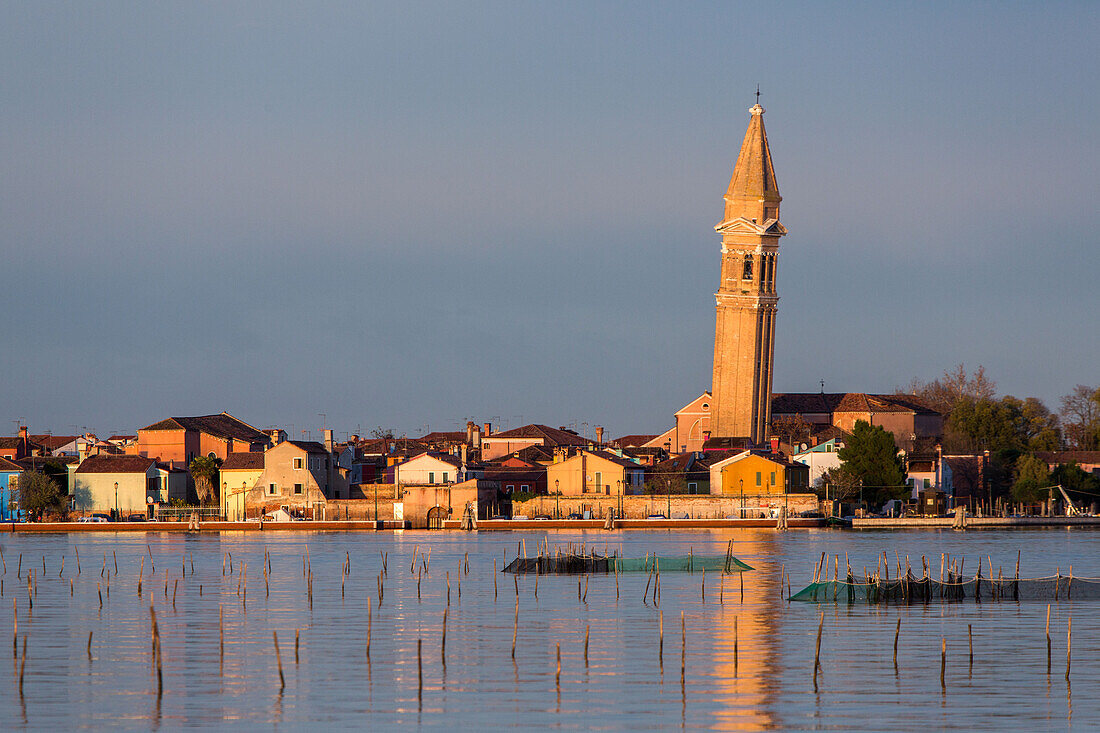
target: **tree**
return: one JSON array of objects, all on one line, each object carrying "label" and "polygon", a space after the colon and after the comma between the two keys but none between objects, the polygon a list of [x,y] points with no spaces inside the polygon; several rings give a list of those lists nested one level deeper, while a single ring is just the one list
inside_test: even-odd
[{"label": "tree", "polygon": [[1076,462],[1057,466],[1050,474],[1050,483],[1060,485],[1069,493],[1074,501],[1090,501],[1100,498],[1100,478],[1083,470]]},{"label": "tree", "polygon": [[833,500],[846,501],[859,496],[860,486],[859,478],[841,467],[834,467],[824,472],[817,482],[815,486],[821,496]]},{"label": "tree", "polygon": [[205,456],[196,456],[189,465],[190,472],[195,484],[196,494],[201,505],[207,505],[216,503],[218,498],[216,486],[221,460],[215,457]]},{"label": "tree", "polygon": [[799,415],[783,416],[772,421],[771,428],[771,433],[789,444],[794,445],[803,440],[808,439],[812,429],[810,425]]},{"label": "tree", "polygon": [[1047,498],[1047,489],[1051,485],[1049,471],[1046,462],[1032,454],[1024,454],[1016,463],[1016,478],[1011,491],[1012,498],[1018,502],[1031,503],[1040,502]]},{"label": "tree", "polygon": [[903,499],[907,497],[907,489],[905,485],[906,474],[893,435],[880,426],[872,426],[865,421],[859,420],[855,425],[846,446],[838,451],[838,456],[842,463],[842,469],[862,482],[863,495],[874,504],[879,505],[891,499]]},{"label": "tree", "polygon": [[25,512],[30,521],[40,521],[45,513],[53,511],[58,513],[63,507],[64,501],[59,484],[43,473],[36,471],[27,471],[20,474],[17,485],[19,505],[20,509]]},{"label": "tree", "polygon": [[915,396],[924,404],[942,414],[949,415],[962,399],[969,398],[977,400],[994,398],[996,391],[996,384],[985,376],[984,367],[980,365],[972,376],[968,374],[964,364],[960,364],[952,371],[945,371],[941,378],[926,383],[914,377],[907,387],[898,392]]},{"label": "tree", "polygon": [[1084,385],[1077,385],[1071,393],[1062,397],[1060,414],[1062,418],[1067,442],[1074,448],[1080,450],[1093,450],[1100,449],[1100,388],[1095,388]]},{"label": "tree", "polygon": [[688,494],[688,488],[685,474],[681,472],[664,472],[648,474],[644,487],[645,492],[650,495],[679,494]]},{"label": "tree", "polygon": [[379,426],[372,430],[371,431],[370,435],[376,439],[384,439],[391,440],[396,436],[392,428],[384,428]]}]

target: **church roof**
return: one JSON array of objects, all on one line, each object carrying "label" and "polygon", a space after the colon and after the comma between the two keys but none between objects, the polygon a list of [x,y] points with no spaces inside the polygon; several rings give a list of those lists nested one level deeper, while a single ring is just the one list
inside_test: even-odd
[{"label": "church roof", "polygon": [[742,217],[752,220],[759,218],[760,200],[777,203],[781,200],[763,120],[764,108],[757,104],[750,109],[751,117],[725,198],[726,205],[723,223]]}]

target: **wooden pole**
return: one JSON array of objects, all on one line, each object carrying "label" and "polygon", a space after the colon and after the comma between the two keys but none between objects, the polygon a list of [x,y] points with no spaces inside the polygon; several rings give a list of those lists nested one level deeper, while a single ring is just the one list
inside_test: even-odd
[{"label": "wooden pole", "polygon": [[585,637],[584,642],[584,659],[585,667],[587,668],[589,663],[588,659],[589,639],[589,633],[590,629],[589,625],[586,625]]},{"label": "wooden pole", "polygon": [[219,603],[219,666],[220,670],[224,659],[224,620],[223,605]]},{"label": "wooden pole", "polygon": [[273,629],[273,640],[275,653],[277,661],[277,666],[280,683],[280,693],[285,687],[285,681],[281,661],[281,656],[278,645],[277,632]]},{"label": "wooden pole", "polygon": [[372,630],[372,608],[371,599],[369,596],[367,600],[368,614],[368,626],[366,640],[366,656],[369,663],[370,657],[370,653]]},{"label": "wooden pole", "polygon": [[1066,667],[1065,678],[1068,684],[1070,678],[1071,658],[1072,634],[1072,616],[1069,616],[1067,620],[1067,638],[1066,661]]},{"label": "wooden pole", "polygon": [[21,698],[23,694],[23,685],[26,656],[27,642],[27,636],[24,634],[22,649],[22,656],[19,667],[19,691]]},{"label": "wooden pole", "polygon": [[682,638],[681,661],[681,673],[680,677],[682,687],[685,679],[686,657],[686,629],[684,613],[685,612],[681,611],[681,626]]},{"label": "wooden pole", "polygon": [[296,666],[299,662],[299,637],[300,629],[295,629],[295,636],[294,657]]},{"label": "wooden pole", "polygon": [[663,672],[663,611],[659,611],[659,666]]},{"label": "wooden pole", "polygon": [[556,672],[556,685],[560,690],[561,659],[560,646],[560,642],[559,641],[556,645],[556,657],[557,661]]},{"label": "wooden pole", "polygon": [[734,672],[735,676],[737,675],[738,657],[738,633],[737,629],[738,621],[738,617],[734,615],[733,624],[733,639],[734,643],[733,650]]},{"label": "wooden pole", "polygon": [[418,638],[417,645],[418,680],[418,696],[422,694],[423,683],[422,660],[422,639]]},{"label": "wooden pole", "polygon": [[946,658],[946,640],[944,636],[941,640],[941,668],[940,673],[941,689],[946,690],[945,680]]},{"label": "wooden pole", "polygon": [[446,645],[447,629],[448,611],[446,608],[443,613],[441,643],[441,656],[442,666],[446,668]]},{"label": "wooden pole", "polygon": [[969,661],[969,665],[972,669],[973,663],[973,654],[972,633],[971,624],[968,623],[968,641]]},{"label": "wooden pole", "polygon": [[494,592],[494,600],[496,602],[498,593],[497,586],[497,564],[494,556],[494,568],[493,572]]},{"label": "wooden pole", "polygon": [[92,656],[91,649],[93,633],[92,631],[89,631],[88,639],[87,644],[87,654],[89,662],[93,661],[92,660]]},{"label": "wooden pole", "polygon": [[1051,648],[1050,625],[1050,604],[1047,605],[1046,620],[1046,632],[1047,654],[1047,674],[1049,675],[1051,671]]},{"label": "wooden pole", "polygon": [[819,628],[817,634],[815,648],[815,653],[813,673],[813,681],[816,691],[817,683],[817,676],[820,665],[820,653],[821,639],[823,628],[824,613],[822,611],[819,621]]},{"label": "wooden pole", "polygon": [[900,616],[897,620],[894,643],[893,648],[893,660],[896,671],[897,669],[897,663],[898,645],[900,634],[901,617]]},{"label": "wooden pole", "polygon": [[519,606],[518,595],[517,597],[515,611],[515,618],[511,654],[513,661],[515,658],[516,644],[518,633],[518,618]]}]

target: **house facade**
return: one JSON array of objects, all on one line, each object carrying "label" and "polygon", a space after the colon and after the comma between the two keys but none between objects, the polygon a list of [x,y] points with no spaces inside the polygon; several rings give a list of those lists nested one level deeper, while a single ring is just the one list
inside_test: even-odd
[{"label": "house facade", "polygon": [[715,463],[711,467],[711,493],[735,496],[758,497],[808,492],[809,488],[809,467],[801,463],[793,462],[780,457],[761,455],[748,450]]},{"label": "house facade", "polygon": [[594,494],[611,495],[638,494],[643,492],[645,473],[644,467],[611,451],[603,450],[585,450],[572,457],[552,464],[546,468],[547,491],[553,494],[572,495]]},{"label": "house facade", "polygon": [[307,509],[314,511],[314,517],[318,509],[323,509],[329,498],[346,498],[348,489],[347,481],[336,468],[333,454],[322,444],[312,441],[285,441],[267,450],[264,455],[264,467],[253,488],[248,491],[245,497],[246,512],[250,517],[287,507],[293,512],[301,512]]},{"label": "house facade", "polygon": [[487,461],[516,452],[531,446],[540,446],[550,448],[571,448],[577,450],[591,445],[593,442],[571,431],[538,424],[531,424],[519,428],[482,436],[481,441],[481,459]]},{"label": "house facade", "polygon": [[265,454],[254,452],[237,452],[229,454],[219,469],[222,488],[220,495],[223,516],[229,521],[243,521],[246,516],[246,505],[248,493],[255,488],[263,474],[265,463]]},{"label": "house facade", "polygon": [[792,456],[790,460],[806,465],[809,469],[809,486],[817,486],[826,472],[840,467],[841,462],[837,452],[841,446],[834,437],[817,445],[798,452]]},{"label": "house facade", "polygon": [[270,435],[224,412],[220,414],[191,417],[171,417],[140,429],[137,436],[137,454],[185,467],[197,456],[210,456],[225,460],[231,452],[261,452],[271,443]]},{"label": "house facade", "polygon": [[20,517],[16,490],[19,476],[22,471],[21,466],[5,458],[0,458],[0,522],[17,521]]},{"label": "house facade", "polygon": [[393,475],[395,484],[406,485],[445,485],[465,481],[467,477],[462,461],[458,458],[448,453],[429,451],[415,456],[404,462],[394,466]]},{"label": "house facade", "polygon": [[185,500],[187,495],[187,474],[143,456],[96,455],[70,467],[70,481],[69,492],[76,510],[86,512],[112,513],[123,516],[137,512],[152,518],[161,504],[166,504],[171,500]]}]

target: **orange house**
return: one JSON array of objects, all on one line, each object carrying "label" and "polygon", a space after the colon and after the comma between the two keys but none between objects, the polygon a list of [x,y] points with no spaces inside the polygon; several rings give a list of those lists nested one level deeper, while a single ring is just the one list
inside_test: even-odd
[{"label": "orange house", "polygon": [[270,435],[224,412],[217,415],[190,417],[171,417],[138,430],[137,445],[137,454],[180,465],[186,465],[197,456],[210,456],[224,460],[230,453],[264,451],[270,442]]}]

